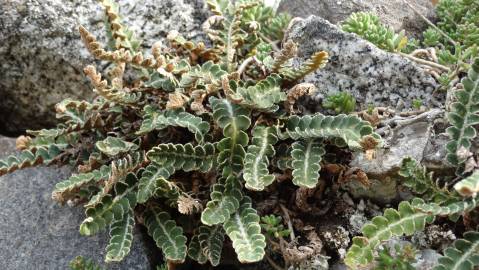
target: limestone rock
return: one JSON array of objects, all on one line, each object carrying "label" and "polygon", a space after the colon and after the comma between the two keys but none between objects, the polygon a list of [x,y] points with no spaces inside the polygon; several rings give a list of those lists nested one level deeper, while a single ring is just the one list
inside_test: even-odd
[{"label": "limestone rock", "polygon": [[[0,6],[0,83],[0,129],[4,133],[14,134],[29,129],[36,129],[53,125],[55,121],[53,109],[54,104],[67,97],[86,99],[92,98],[93,94],[91,88],[82,71],[84,66],[93,62],[81,41],[77,30],[79,25],[83,25],[104,42],[106,38],[103,23],[103,10],[96,0],[75,1],[71,0],[3,0]],[[203,0],[148,0],[144,1],[128,0],[119,0],[121,11],[127,25],[137,33],[138,38],[144,41],[143,45],[147,48],[155,41],[163,39],[170,30],[177,30],[187,37],[195,38],[200,32],[200,24],[206,15]]]},{"label": "limestone rock", "polygon": [[353,34],[343,32],[338,27],[319,17],[312,16],[294,24],[288,34],[288,38],[298,43],[299,55],[303,61],[308,58],[314,53],[321,50],[327,51],[330,55],[330,60],[326,67],[306,77],[305,81],[316,85],[318,89],[318,94],[315,99],[316,103],[320,105],[322,100],[325,96],[343,91],[347,91],[353,95],[361,108],[365,109],[371,104],[375,106],[387,106],[400,109],[404,108],[411,108],[413,99],[420,99],[426,106],[436,101],[432,93],[439,86],[435,79],[414,63],[400,55],[386,52]]},{"label": "limestone rock", "polygon": [[[288,12],[294,16],[306,18],[310,15],[315,15],[326,19],[332,23],[336,24],[346,19],[351,13],[364,11],[367,12],[372,12],[378,15],[383,23],[393,27],[397,31],[405,29],[409,36],[419,37],[423,30],[427,28],[427,24],[409,7],[400,0],[390,0],[386,1],[382,0],[344,0],[340,1],[336,0],[282,0],[278,10]],[[433,21],[435,20],[434,6],[430,0],[406,0],[411,4],[420,12],[429,19]]]},{"label": "limestone rock", "polygon": [[[22,269],[26,270],[47,269],[68,269],[69,262],[79,255],[92,259],[99,264],[104,260],[106,246],[108,242],[108,232],[104,231],[92,237],[81,236],[79,232],[79,225],[84,218],[84,210],[80,207],[61,206],[51,200],[51,192],[57,182],[69,176],[70,168],[39,167],[22,170],[0,177],[0,253],[1,269],[9,270]],[[151,269],[147,255],[148,251],[143,242],[139,230],[136,230],[131,251],[122,263],[109,264],[108,269],[131,269],[144,270]],[[13,152],[14,139],[0,137],[0,159]]]}]

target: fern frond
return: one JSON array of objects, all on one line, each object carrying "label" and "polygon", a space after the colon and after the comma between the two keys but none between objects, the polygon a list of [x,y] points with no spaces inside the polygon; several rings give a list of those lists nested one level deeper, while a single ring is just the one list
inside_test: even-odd
[{"label": "fern frond", "polygon": [[460,167],[464,163],[467,157],[462,157],[457,153],[464,147],[467,151],[471,146],[471,142],[476,136],[476,132],[474,125],[479,124],[479,59],[476,59],[475,63],[472,65],[467,77],[462,80],[462,82],[464,89],[455,92],[456,102],[451,105],[451,110],[448,115],[448,119],[452,126],[446,130],[452,140],[446,144],[447,155],[446,158],[451,164]]},{"label": "fern frond", "polygon": [[188,248],[188,257],[189,257],[200,264],[205,264],[208,260],[208,259],[204,253],[199,241],[199,236],[200,235],[196,234],[191,238]]},{"label": "fern frond", "polygon": [[371,222],[363,226],[362,231],[364,236],[353,237],[353,243],[346,254],[345,261],[346,265],[354,269],[362,265],[370,264],[373,260],[373,252],[380,244],[383,241],[389,240],[392,236],[412,235],[413,233],[424,229],[426,223],[431,223],[435,217],[428,213],[418,211],[414,208],[419,205],[423,205],[424,201],[420,199],[414,199],[411,203],[404,201],[400,203],[397,210],[389,208],[384,211],[384,216],[377,216],[373,218]]},{"label": "fern frond", "polygon": [[277,104],[281,102],[286,100],[286,93],[281,90],[281,77],[276,74],[272,74],[265,79],[260,81],[255,85],[247,87],[242,87],[237,85],[236,81],[230,81],[230,85],[232,89],[236,91],[233,99],[241,100],[241,105],[248,107],[254,108],[260,110],[264,110],[268,111],[277,110]]},{"label": "fern frond", "polygon": [[294,184],[301,187],[312,188],[316,187],[319,179],[319,172],[321,168],[320,164],[322,157],[325,153],[325,151],[321,144],[314,141],[314,139],[310,139],[303,142],[297,142],[293,143],[292,148],[291,154],[292,158],[292,163],[293,173],[292,171],[293,180],[292,180]]},{"label": "fern frond", "polygon": [[436,203],[428,203],[416,205],[415,208],[420,211],[426,213],[436,216],[446,216],[454,219],[460,215],[473,210],[479,205],[479,201],[474,198],[470,198],[465,200],[459,200],[461,201],[456,200],[447,203],[443,205],[440,205]]},{"label": "fern frond", "polygon": [[179,110],[172,110],[162,111],[147,104],[144,109],[144,115],[142,124],[140,129],[135,133],[139,135],[145,134],[154,130],[160,130],[170,126],[177,127],[182,127],[187,129],[195,135],[195,139],[199,142],[203,142],[205,134],[209,131],[210,127],[208,122],[202,120],[202,118],[198,117],[186,112]]},{"label": "fern frond", "polygon": [[438,265],[433,268],[433,270],[472,270],[479,265],[479,232],[471,231],[464,233],[463,239],[459,239],[454,242],[452,247],[446,248],[444,252],[444,256],[438,259]]},{"label": "fern frond", "polygon": [[223,223],[230,218],[230,217],[238,208],[243,197],[241,190],[241,184],[235,176],[231,175],[224,182],[226,183],[221,183],[222,181],[214,185],[210,194],[211,200],[207,203],[205,208],[201,215],[201,219],[202,223],[209,226]]},{"label": "fern frond", "polygon": [[223,228],[219,224],[214,226],[200,226],[196,235],[194,235],[190,243],[189,249],[188,253],[189,257],[195,260],[200,264],[204,264],[209,260],[212,266],[218,266],[220,262],[223,246],[225,235]]},{"label": "fern frond", "polygon": [[300,117],[295,115],[289,117],[285,125],[285,129],[284,133],[279,132],[279,138],[285,140],[283,139],[291,138],[295,140],[300,139],[318,138],[335,139],[335,143],[341,145],[345,144],[354,150],[358,149],[367,150],[376,148],[379,144],[381,140],[380,136],[374,132],[372,127],[369,122],[363,121],[356,116],[348,115],[326,116],[319,113],[312,115],[308,115]]},{"label": "fern frond", "polygon": [[217,225],[212,227],[204,226],[199,226],[199,235],[198,237],[202,251],[210,262],[212,266],[218,266],[220,262],[225,236],[225,232],[221,226]]},{"label": "fern frond", "polygon": [[187,247],[186,245],[187,239],[183,234],[183,229],[179,226],[176,225],[175,221],[171,219],[170,215],[157,207],[151,207],[145,214],[145,225],[149,234],[155,240],[156,244],[162,251],[166,260],[176,263],[182,263],[186,259]]},{"label": "fern frond", "polygon": [[245,196],[240,207],[223,226],[227,234],[232,241],[235,251],[238,256],[238,260],[242,263],[249,263],[261,261],[265,254],[266,241],[264,236],[261,232],[261,227],[259,223],[260,219],[255,209],[252,208],[251,198]]},{"label": "fern frond", "polygon": [[106,249],[107,252],[105,262],[117,262],[121,261],[129,254],[133,239],[133,230],[135,222],[134,218],[134,214],[132,209],[129,211],[125,212],[122,218],[113,222],[110,228],[110,240],[109,244]]},{"label": "fern frond", "polygon": [[269,160],[276,153],[273,146],[279,139],[276,137],[274,128],[263,126],[256,126],[252,132],[253,133],[252,144],[248,148],[244,161],[243,177],[245,181],[245,187],[251,190],[262,191],[267,186],[271,184],[275,179],[274,175],[270,174],[268,170]]},{"label": "fern frond", "polygon": [[288,40],[283,46],[283,48],[275,55],[273,64],[272,65],[271,69],[273,73],[278,73],[281,68],[285,67],[285,64],[297,55],[297,45],[292,40]]},{"label": "fern frond", "polygon": [[108,136],[107,138],[101,141],[97,141],[95,144],[96,148],[101,152],[111,157],[115,156],[121,153],[125,153],[131,151],[137,150],[138,149],[138,145],[134,144],[135,143],[128,142],[116,137],[112,137]]},{"label": "fern frond", "polygon": [[174,172],[173,168],[168,166],[160,167],[156,164],[149,164],[142,173],[142,175],[139,181],[138,191],[137,196],[138,203],[144,203],[153,196],[156,190],[159,186],[161,180],[166,181]]},{"label": "fern frond", "polygon": [[120,15],[119,14],[119,5],[113,0],[101,0],[100,2],[105,9],[106,21],[105,25],[107,29],[108,36],[110,37],[110,43],[112,48],[117,49],[123,48],[129,50],[133,52],[137,51],[140,45],[140,41],[135,38],[132,31],[130,30],[122,24]]},{"label": "fern frond", "polygon": [[141,93],[128,92],[123,89],[117,89],[108,86],[108,82],[106,80],[102,80],[101,74],[97,72],[95,67],[91,65],[84,68],[84,72],[90,80],[92,84],[95,88],[94,91],[107,100],[115,103],[133,106],[138,103],[141,97]]},{"label": "fern frond", "polygon": [[205,89],[209,92],[214,92],[221,87],[221,78],[227,74],[218,64],[215,64],[211,61],[209,61],[200,66],[197,66],[190,71],[182,75],[181,79],[179,83],[179,87],[184,88],[188,88]]},{"label": "fern frond", "polygon": [[49,164],[55,161],[55,159],[63,152],[61,148],[54,144],[44,147],[37,147],[30,150],[24,150],[17,156],[11,155],[4,159],[0,160],[0,176],[5,174],[10,173],[16,170],[34,166],[41,164]]},{"label": "fern frond", "polygon": [[134,173],[129,173],[123,182],[117,182],[114,188],[116,197],[109,194],[105,195],[97,205],[86,209],[86,215],[87,217],[80,226],[80,234],[89,236],[94,234],[103,229],[113,221],[116,220],[121,220],[123,216],[134,208],[136,204],[136,194],[135,189],[136,189],[138,180]]},{"label": "fern frond", "polygon": [[243,160],[245,156],[245,152],[244,147],[248,144],[249,138],[245,131],[250,126],[251,122],[249,118],[249,111],[238,105],[230,103],[228,100],[211,97],[209,100],[211,106],[213,110],[213,117],[218,126],[223,129],[224,138],[218,143],[217,148],[219,152],[218,157],[218,164],[223,170],[223,175],[227,176],[234,172],[239,173],[243,168]]},{"label": "fern frond", "polygon": [[303,63],[301,67],[297,69],[295,69],[288,67],[284,67],[279,70],[279,74],[284,77],[287,81],[294,82],[300,80],[309,74],[317,70],[323,68],[327,64],[329,56],[328,52],[320,51],[312,55],[310,59]]},{"label": "fern frond", "polygon": [[184,144],[174,144],[171,143],[167,144],[161,144],[151,149],[147,154],[149,159],[161,166],[168,167],[172,167],[176,170],[183,170],[187,172],[195,170],[198,170],[202,172],[207,172],[212,169],[215,164],[215,160],[217,156],[214,144],[208,143],[201,145],[194,146],[190,143]]},{"label": "fern frond", "polygon": [[[52,199],[58,202],[63,203],[69,199],[73,198],[78,190],[85,185],[91,183],[97,183],[103,180],[107,180],[114,176],[125,175],[130,172],[134,171],[141,167],[145,161],[144,153],[140,152],[135,152],[135,153],[114,161],[109,165],[104,165],[98,169],[88,173],[74,174],[67,179],[56,184],[52,194]],[[98,195],[97,199],[101,199]]]},{"label": "fern frond", "polygon": [[440,204],[452,199],[455,198],[455,194],[449,191],[446,187],[442,188],[434,181],[432,172],[428,173],[425,167],[423,166],[415,160],[409,157],[403,159],[401,167],[398,173],[401,176],[405,178],[403,184],[407,187],[411,188],[413,192],[419,195],[425,200]]}]

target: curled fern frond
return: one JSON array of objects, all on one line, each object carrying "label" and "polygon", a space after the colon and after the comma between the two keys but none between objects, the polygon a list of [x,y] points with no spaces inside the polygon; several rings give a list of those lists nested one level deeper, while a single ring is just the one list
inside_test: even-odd
[{"label": "curled fern frond", "polygon": [[472,270],[479,265],[479,233],[474,231],[470,231],[463,234],[464,239],[459,239],[454,242],[452,247],[446,248],[444,252],[444,256],[438,259],[438,265],[433,268],[433,270]]},{"label": "curled fern frond", "polygon": [[129,150],[133,151],[138,149],[138,145],[134,144],[135,143],[128,142],[116,137],[110,137],[110,136],[105,139],[101,141],[97,141],[95,144],[96,148],[101,152],[111,157],[115,156],[121,153],[125,153],[131,151]]},{"label": "curled fern frond", "polygon": [[285,62],[286,63],[297,55],[297,45],[292,40],[288,40],[283,46],[283,48],[275,55],[274,62],[273,62],[271,70],[275,73],[285,66]]},{"label": "curled fern frond", "polygon": [[373,261],[373,252],[380,244],[383,241],[389,240],[392,236],[412,235],[414,232],[423,230],[426,223],[430,223],[434,220],[434,216],[428,213],[418,211],[414,208],[425,203],[420,199],[414,199],[411,203],[404,201],[400,203],[397,210],[389,208],[385,210],[384,215],[374,217],[371,222],[362,227],[363,236],[353,237],[353,243],[346,255],[345,264],[353,269],[357,269],[361,265],[367,265]]},{"label": "curled fern frond", "polygon": [[463,149],[468,150],[471,146],[471,142],[476,136],[476,132],[474,125],[479,124],[479,59],[476,59],[475,63],[472,65],[467,77],[462,80],[462,83],[465,89],[458,90],[455,94],[457,101],[451,105],[451,111],[448,115],[448,119],[452,126],[446,130],[452,140],[446,144],[447,155],[446,158],[451,164],[459,167],[463,165],[467,157],[463,157],[458,154]]},{"label": "curled fern frond", "polygon": [[238,208],[243,197],[241,190],[241,184],[235,176],[231,175],[226,180],[222,181],[214,185],[210,194],[211,200],[207,203],[206,207],[202,213],[201,218],[202,223],[209,226],[223,223],[230,218],[230,217]]},{"label": "curled fern frond", "polygon": [[461,195],[465,197],[476,197],[478,192],[479,192],[479,171],[475,171],[473,174],[460,181],[454,185],[454,189]]},{"label": "curled fern frond", "polygon": [[194,68],[190,71],[182,75],[179,86],[183,88],[202,88],[208,90],[208,92],[214,92],[221,87],[221,78],[227,74],[218,64],[214,64],[212,61],[208,61],[200,66],[199,65]]},{"label": "curled fern frond", "polygon": [[106,249],[107,252],[105,262],[116,262],[120,261],[129,254],[133,239],[133,230],[135,222],[134,217],[133,210],[125,212],[122,218],[112,223],[110,229],[110,240],[109,244]]},{"label": "curled fern frond", "polygon": [[143,121],[140,129],[135,133],[139,135],[145,134],[154,130],[160,130],[166,128],[170,126],[177,127],[182,127],[186,128],[195,135],[195,139],[199,142],[203,142],[205,134],[209,131],[210,127],[208,122],[203,121],[202,118],[198,117],[186,112],[179,110],[172,110],[162,111],[154,107],[147,105],[143,110],[144,112]]},{"label": "curled fern frond", "polygon": [[171,219],[170,215],[157,207],[151,207],[145,214],[145,226],[147,227],[148,233],[152,236],[156,243],[156,244],[162,251],[166,260],[176,263],[182,263],[186,259],[187,247],[186,245],[187,239],[183,234],[183,229],[176,225],[175,221]]},{"label": "curled fern frond", "polygon": [[234,99],[240,100],[240,104],[244,106],[260,110],[272,111],[277,110],[277,104],[285,100],[286,100],[286,93],[281,90],[281,77],[276,74],[272,74],[265,79],[260,81],[255,85],[247,87],[242,87],[237,85],[236,81],[230,81],[230,86],[235,92]]},{"label": "curled fern frond", "polygon": [[321,168],[320,164],[322,157],[325,153],[325,151],[321,144],[317,142],[316,143],[314,139],[310,139],[303,142],[297,142],[293,143],[292,148],[291,154],[292,158],[292,164],[293,172],[292,172],[294,184],[301,187],[312,188],[316,187],[319,179],[319,172]]},{"label": "curled fern frond", "polygon": [[108,86],[108,82],[106,80],[102,80],[101,74],[97,72],[95,67],[91,65],[84,68],[84,72],[89,78],[91,82],[95,88],[94,91],[107,100],[115,103],[127,105],[133,105],[137,104],[141,97],[141,93],[128,92],[123,89],[116,89]]},{"label": "curled fern frond", "polygon": [[204,172],[207,172],[213,168],[217,156],[216,153],[215,146],[210,143],[194,146],[190,143],[184,145],[180,144],[161,144],[151,149],[147,154],[148,158],[159,165],[166,167],[171,167],[177,170],[183,170],[187,172],[197,170]]},{"label": "curled fern frond", "polygon": [[335,139],[337,144],[342,145],[346,145],[353,149],[360,149],[364,150],[373,149],[377,147],[381,141],[381,137],[373,131],[373,129],[369,122],[363,121],[356,116],[348,115],[327,116],[317,113],[318,114],[304,116],[300,117],[295,115],[290,117],[289,118],[285,125],[285,131],[279,133],[279,138],[282,139],[291,138],[296,140],[299,139],[320,138],[331,139]]},{"label": "curled fern frond", "polygon": [[255,209],[252,208],[251,198],[245,196],[240,207],[223,226],[229,238],[232,240],[235,251],[238,256],[238,260],[242,263],[251,263],[261,261],[265,254],[266,241],[264,236],[261,232],[260,219]]},{"label": "curled fern frond", "polygon": [[252,143],[248,148],[245,158],[244,163],[243,177],[245,181],[245,188],[252,190],[260,191],[262,190],[273,182],[276,177],[268,172],[269,160],[276,153],[273,146],[278,140],[276,136],[274,128],[263,126],[258,126],[254,128],[253,133]]}]

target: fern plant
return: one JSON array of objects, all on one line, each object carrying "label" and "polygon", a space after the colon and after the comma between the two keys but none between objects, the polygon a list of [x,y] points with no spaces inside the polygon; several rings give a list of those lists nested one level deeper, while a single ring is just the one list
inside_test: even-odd
[{"label": "fern plant", "polygon": [[[260,217],[255,209],[254,192],[263,191],[276,185],[277,172],[292,169],[292,186],[314,188],[318,183],[326,145],[331,144],[356,151],[372,151],[380,144],[380,136],[374,132],[370,124],[353,115],[326,116],[319,113],[304,115],[289,108],[296,102],[287,95],[300,90],[302,96],[311,92],[295,86],[296,82],[327,63],[328,53],[319,51],[302,65],[293,67],[290,60],[295,56],[295,44],[291,42],[276,50],[289,17],[285,15],[273,16],[274,12],[257,1],[238,1],[208,0],[208,4],[213,14],[203,26],[213,46],[188,41],[177,32],[169,33],[166,46],[155,42],[150,56],[145,56],[133,34],[120,20],[117,4],[112,1],[100,1],[105,9],[109,47],[105,47],[86,29],[80,26],[80,35],[88,50],[96,59],[110,63],[111,68],[105,77],[91,65],[84,70],[98,96],[93,102],[66,100],[56,105],[57,117],[63,121],[56,128],[30,132],[18,139],[17,145],[23,152],[0,161],[0,175],[40,164],[73,164],[77,169],[72,176],[56,184],[51,197],[58,203],[84,204],[86,217],[80,226],[80,234],[88,236],[109,229],[110,241],[106,249],[106,262],[120,261],[128,255],[132,244],[134,224],[143,224],[157,245],[169,266],[183,263],[188,258],[215,266],[220,264],[224,241],[231,241],[240,263],[260,262],[265,255],[266,239],[261,230]],[[273,161],[281,145],[292,144],[290,168],[279,167]],[[270,65],[246,65],[252,57],[270,58]],[[132,69],[134,82],[123,80],[126,69]],[[182,228],[182,215],[190,215],[191,226]],[[279,229],[275,234],[283,235],[287,231]]]}]

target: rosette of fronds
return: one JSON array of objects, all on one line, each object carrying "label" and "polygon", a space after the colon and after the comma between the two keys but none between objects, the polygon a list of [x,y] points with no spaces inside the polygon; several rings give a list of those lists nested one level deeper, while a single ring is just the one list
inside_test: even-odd
[{"label": "rosette of fronds", "polygon": [[[254,192],[278,188],[277,171],[292,169],[291,187],[313,188],[318,184],[328,143],[353,151],[374,151],[381,141],[369,123],[353,115],[326,116],[322,114],[298,115],[292,109],[300,96],[312,94],[315,86],[307,84],[294,85],[298,80],[327,64],[327,52],[316,52],[302,65],[293,67],[290,60],[296,56],[295,43],[287,42],[275,54],[271,51],[281,37],[289,17],[284,15],[274,16],[273,12],[256,1],[207,1],[213,14],[204,25],[207,34],[212,40],[212,47],[185,39],[177,32],[169,33],[165,43],[155,43],[150,54],[142,52],[133,34],[121,21],[116,3],[103,0],[111,46],[105,46],[85,28],[80,27],[80,35],[88,50],[96,59],[111,63],[108,73],[89,65],[84,70],[98,96],[93,102],[66,100],[57,105],[56,110],[61,123],[56,128],[30,132],[18,139],[17,146],[23,152],[0,161],[0,175],[19,169],[42,164],[73,164],[76,170],[73,175],[57,183],[51,196],[60,203],[85,204],[86,219],[80,224],[80,234],[89,236],[109,229],[111,238],[106,250],[106,262],[119,261],[128,256],[132,244],[135,224],[144,225],[170,266],[182,263],[189,257],[203,264],[208,262],[215,266],[220,263],[223,247],[232,247],[243,264],[261,261],[266,253],[266,239],[261,230],[260,217],[255,209]],[[277,166],[276,156],[287,154],[287,166]],[[259,54],[271,61],[269,65],[262,65]],[[183,215],[189,215],[189,226],[184,226]],[[126,69],[134,79],[123,80]],[[286,144],[292,145],[292,151],[280,150]],[[232,245],[222,245],[226,238]]]}]

